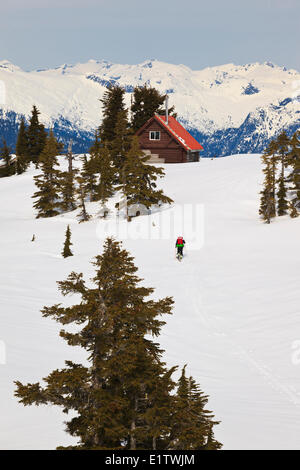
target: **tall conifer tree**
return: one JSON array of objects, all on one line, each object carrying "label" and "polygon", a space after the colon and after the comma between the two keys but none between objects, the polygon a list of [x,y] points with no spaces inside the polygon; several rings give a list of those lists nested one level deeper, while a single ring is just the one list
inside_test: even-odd
[{"label": "tall conifer tree", "polygon": [[112,161],[111,154],[106,143],[95,153],[91,155],[95,163],[95,167],[97,175],[99,175],[99,182],[97,188],[97,199],[102,203],[103,207],[110,197],[112,197],[115,191],[114,186],[116,178],[116,170],[114,166]]},{"label": "tall conifer tree", "polygon": [[[180,441],[181,450],[200,448],[212,442],[213,415],[204,409],[207,399],[200,391],[197,385],[190,379],[187,386],[187,397],[183,392],[180,384],[176,397],[170,393],[175,386],[170,377],[174,369],[168,370],[161,359],[163,351],[156,342],[164,322],[160,316],[171,313],[173,301],[168,297],[155,301],[148,298],[154,290],[140,285],[141,280],[136,274],[137,270],[129,253],[117,242],[110,238],[105,241],[103,254],[96,257],[94,263],[95,269],[94,284],[89,288],[82,275],[72,272],[66,280],[58,283],[59,289],[64,296],[75,294],[80,297],[79,303],[65,308],[61,304],[42,308],[43,317],[51,317],[63,325],[77,325],[76,332],[61,330],[60,335],[72,346],[79,346],[87,352],[89,365],[84,365],[66,361],[66,368],[55,370],[44,379],[44,384],[36,383],[24,385],[17,381],[16,397],[25,405],[51,404],[62,407],[65,413],[75,412],[66,424],[66,431],[79,439],[76,449],[177,449]],[[187,426],[192,430],[188,437]],[[221,445],[215,441],[215,448]]]},{"label": "tall conifer tree", "polygon": [[281,174],[278,181],[277,202],[277,210],[278,216],[282,216],[287,214],[288,207],[287,192],[284,176]]},{"label": "tall conifer tree", "polygon": [[[154,114],[165,114],[164,103],[166,98],[166,94],[161,94],[158,90],[150,86],[145,85],[143,86],[135,87],[133,95],[133,102],[131,106],[132,120],[131,124],[134,132],[135,132],[139,129],[145,124],[147,120],[154,116]],[[174,111],[174,106],[169,109],[169,113],[175,116]]]},{"label": "tall conifer tree", "polygon": [[114,140],[116,136],[116,127],[118,116],[120,112],[125,110],[124,99],[125,90],[119,86],[115,85],[107,89],[104,94],[103,99],[101,99],[103,112],[103,119],[100,128],[101,141],[105,141],[110,142]]},{"label": "tall conifer tree", "polygon": [[278,154],[281,164],[281,177],[284,181],[285,177],[285,169],[289,162],[289,158],[288,158],[290,146],[290,141],[285,131],[282,131],[276,140],[277,150]]},{"label": "tall conifer tree", "polygon": [[289,181],[291,181],[293,185],[291,189],[295,195],[292,201],[296,204],[300,204],[300,131],[297,131],[292,137],[290,141],[291,146],[291,150],[289,155],[290,163],[292,167],[292,171],[290,176]]},{"label": "tall conifer tree", "polygon": [[119,180],[125,160],[125,156],[129,149],[131,144],[131,137],[132,133],[129,128],[129,124],[127,114],[127,110],[123,110],[118,113],[117,118],[115,130],[115,137],[109,144],[109,148],[111,153],[112,159],[116,169],[118,170],[118,174]]},{"label": "tall conifer tree", "polygon": [[62,211],[64,212],[73,211],[76,207],[76,195],[75,178],[77,171],[73,169],[70,171],[60,172],[59,177],[59,190],[61,199],[59,204]]},{"label": "tall conifer tree", "polygon": [[98,201],[98,178],[96,172],[96,162],[94,157],[96,149],[100,147],[100,143],[96,144],[91,148],[91,155],[89,158],[85,155],[83,156],[82,161],[82,168],[81,172],[82,182],[84,186],[85,197],[88,196],[90,201]]},{"label": "tall conifer tree", "polygon": [[27,131],[28,152],[28,156],[30,160],[36,164],[37,167],[39,161],[39,157],[44,148],[46,141],[47,134],[45,130],[44,125],[39,122],[39,117],[40,113],[36,106],[34,105],[32,110],[32,114],[29,121],[29,125]]},{"label": "tall conifer tree", "polygon": [[59,198],[59,181],[60,171],[56,168],[58,165],[57,156],[59,152],[60,146],[55,137],[52,130],[46,140],[46,143],[40,157],[40,161],[42,174],[34,177],[35,183],[38,189],[32,197],[37,200],[34,204],[34,208],[37,209],[37,218],[44,217],[51,217],[56,215],[59,213],[58,209],[60,205]]},{"label": "tall conifer tree", "polygon": [[164,322],[159,319],[160,315],[171,313],[172,301],[169,297],[158,301],[145,300],[154,290],[139,286],[140,280],[136,275],[137,269],[128,253],[115,240],[109,239],[105,242],[104,253],[96,258],[94,263],[96,270],[93,288],[88,288],[81,274],[71,273],[67,280],[59,283],[59,289],[63,295],[76,294],[81,296],[80,304],[65,308],[58,305],[43,308],[43,316],[53,318],[64,325],[75,323],[81,327],[75,334],[62,330],[60,334],[70,345],[77,345],[86,350],[90,363],[89,367],[67,361],[65,369],[53,371],[45,380],[46,385],[34,384],[23,385],[17,381],[17,396],[24,405],[50,403],[62,406],[65,412],[73,410],[78,414],[69,420],[66,427],[70,434],[79,438],[79,448],[120,448],[124,445],[132,449],[140,447],[139,437],[139,402],[153,386],[154,378],[159,381],[159,373],[164,374],[164,368],[159,359],[162,352],[154,341],[145,335],[158,336],[160,329]]},{"label": "tall conifer tree", "polygon": [[265,222],[269,224],[272,218],[276,216],[275,188],[275,177],[274,172],[276,168],[274,161],[274,156],[272,160],[267,152],[261,156],[264,167],[263,172],[265,176],[264,181],[264,187],[260,194],[261,194],[261,201],[259,211],[259,213]]},{"label": "tall conifer tree", "polygon": [[171,204],[173,201],[160,190],[156,189],[156,180],[164,176],[164,172],[162,168],[147,164],[149,157],[144,155],[139,146],[138,138],[135,135],[132,139],[131,146],[125,157],[125,162],[123,166],[121,179],[122,183],[117,189],[121,189],[127,202],[127,207],[134,205],[142,205],[148,209],[153,205],[166,203]]},{"label": "tall conifer tree", "polygon": [[288,206],[286,185],[285,184],[285,169],[289,163],[289,157],[288,159],[290,141],[285,131],[283,131],[276,140],[277,149],[279,157],[281,164],[281,168],[280,175],[278,179],[277,204],[277,211],[279,216],[285,215],[287,212]]},{"label": "tall conifer tree", "polygon": [[28,140],[27,131],[24,118],[22,118],[20,124],[16,145],[16,170],[18,174],[19,174],[23,173],[27,168],[29,163],[29,159],[28,152],[29,154],[28,144]]}]

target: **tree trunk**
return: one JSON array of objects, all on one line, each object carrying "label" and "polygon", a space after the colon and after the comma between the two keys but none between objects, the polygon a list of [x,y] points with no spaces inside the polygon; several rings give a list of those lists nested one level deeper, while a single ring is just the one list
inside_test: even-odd
[{"label": "tree trunk", "polygon": [[132,420],[131,424],[130,443],[130,450],[136,450],[136,439],[134,435],[134,432],[136,428],[136,423],[135,418],[137,413],[138,405],[138,400],[139,399],[135,398],[134,417]]},{"label": "tree trunk", "polygon": [[68,150],[68,171],[70,174],[73,170],[73,163],[72,146],[72,139],[69,143]]},{"label": "tree trunk", "polygon": [[130,441],[130,450],[136,450],[136,440],[133,434],[135,430],[136,426],[135,424],[135,420],[133,420],[131,424],[131,428]]}]

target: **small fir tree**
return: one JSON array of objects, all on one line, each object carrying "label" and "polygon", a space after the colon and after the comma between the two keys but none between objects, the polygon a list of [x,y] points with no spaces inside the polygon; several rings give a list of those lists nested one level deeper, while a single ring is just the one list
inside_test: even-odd
[{"label": "small fir tree", "polygon": [[12,160],[11,151],[9,147],[8,147],[5,139],[3,139],[2,142],[2,146],[0,149],[0,154],[1,160],[2,158],[4,162],[4,166],[2,167],[1,168],[0,172],[0,176],[5,177],[15,174],[15,167]]},{"label": "small fir tree", "polygon": [[73,256],[73,254],[70,247],[71,247],[72,244],[71,239],[71,232],[70,227],[68,224],[65,236],[65,240],[63,249],[62,254],[63,257],[66,258],[72,256]]},{"label": "small fir tree", "polygon": [[176,450],[206,450],[208,445],[211,450],[217,450],[222,447],[221,443],[215,440],[213,435],[212,428],[219,423],[213,420],[213,414],[205,408],[209,398],[201,391],[199,386],[192,377],[187,378],[185,372],[186,365],[184,367],[177,385],[177,392],[175,398],[171,437],[169,449]]},{"label": "small fir tree", "polygon": [[294,201],[290,201],[288,206],[290,211],[289,214],[291,218],[296,218],[300,215],[299,214]]},{"label": "small fir tree", "polygon": [[207,440],[205,445],[203,448],[203,450],[209,450],[207,451],[214,450],[219,450],[222,448],[222,444],[218,441],[215,438],[213,430],[213,425],[211,425],[207,436]]},{"label": "small fir tree", "polygon": [[79,223],[84,222],[90,220],[91,216],[88,213],[86,209],[85,201],[88,193],[88,188],[85,183],[85,178],[81,175],[76,178],[76,180],[78,184],[77,193],[79,200],[79,206],[81,210],[80,211],[79,216],[78,214]]}]

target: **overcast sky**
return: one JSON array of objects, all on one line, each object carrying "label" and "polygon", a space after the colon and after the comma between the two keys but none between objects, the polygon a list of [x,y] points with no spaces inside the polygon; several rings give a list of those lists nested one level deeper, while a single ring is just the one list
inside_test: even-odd
[{"label": "overcast sky", "polygon": [[283,66],[300,70],[300,0],[131,0],[8,0],[0,4],[1,25],[0,32],[0,60],[7,59],[27,70],[43,67],[52,67],[67,63],[85,62],[89,59],[105,59],[112,62],[134,64],[149,59],[156,59],[177,64],[181,63],[195,69],[232,62],[237,64],[270,61]]}]

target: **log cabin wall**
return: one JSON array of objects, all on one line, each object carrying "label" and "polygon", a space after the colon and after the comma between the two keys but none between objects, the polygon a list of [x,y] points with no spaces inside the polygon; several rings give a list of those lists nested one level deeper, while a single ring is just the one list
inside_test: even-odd
[{"label": "log cabin wall", "polygon": [[[165,163],[180,163],[187,162],[187,153],[181,145],[177,142],[176,138],[172,137],[163,126],[159,124],[160,123],[153,118],[148,124],[138,135],[141,148],[144,150],[150,150],[154,154],[159,154],[159,156],[165,159]],[[150,131],[155,131],[160,132],[160,140],[150,140]]]}]

